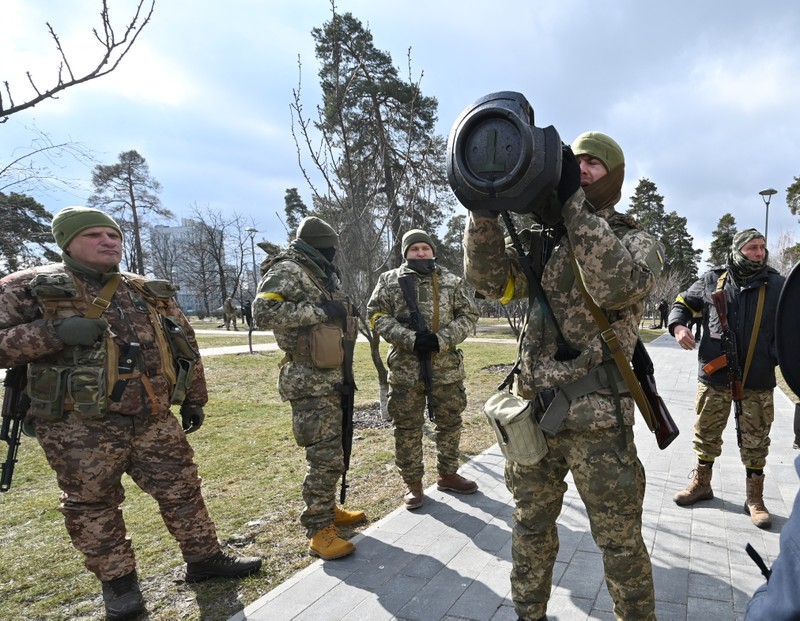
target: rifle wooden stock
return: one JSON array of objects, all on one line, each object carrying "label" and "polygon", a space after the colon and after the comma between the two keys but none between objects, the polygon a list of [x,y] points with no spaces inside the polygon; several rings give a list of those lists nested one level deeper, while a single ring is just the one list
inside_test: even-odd
[{"label": "rifle wooden stock", "polygon": [[670,413],[665,403],[657,391],[652,360],[646,350],[642,341],[638,338],[634,351],[632,362],[634,373],[639,382],[652,414],[653,428],[651,430],[655,433],[658,447],[662,450],[668,447],[679,434],[679,430]]}]

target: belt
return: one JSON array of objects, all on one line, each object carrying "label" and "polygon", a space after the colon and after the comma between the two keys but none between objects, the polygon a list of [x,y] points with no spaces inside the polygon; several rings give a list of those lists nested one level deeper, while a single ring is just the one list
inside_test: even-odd
[{"label": "belt", "polygon": [[[554,435],[560,430],[572,400],[611,386],[605,367],[601,365],[591,370],[587,375],[583,377],[558,387],[547,389],[536,394],[536,400],[543,413],[538,417],[540,429],[548,435]],[[615,367],[611,367],[613,381],[619,388],[620,393],[628,392],[619,372]]]}]

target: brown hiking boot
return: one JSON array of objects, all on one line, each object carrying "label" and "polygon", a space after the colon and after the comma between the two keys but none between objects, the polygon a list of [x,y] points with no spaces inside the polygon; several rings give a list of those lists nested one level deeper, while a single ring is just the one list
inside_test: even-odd
[{"label": "brown hiking boot", "polygon": [[319,531],[311,538],[309,545],[309,554],[327,560],[334,560],[349,555],[355,551],[355,546],[350,542],[339,537],[338,533],[334,524],[330,524]]},{"label": "brown hiking boot", "polygon": [[364,511],[356,511],[346,510],[335,505],[334,509],[335,513],[334,524],[338,526],[343,526],[354,525],[365,521],[366,516]]},{"label": "brown hiking boot", "polygon": [[697,468],[690,473],[694,478],[685,489],[675,494],[673,498],[674,502],[681,506],[685,506],[692,505],[701,500],[713,499],[714,495],[710,484],[712,476],[712,470],[713,464],[698,464]]},{"label": "brown hiking boot", "polygon": [[746,501],[744,505],[744,509],[745,513],[749,514],[754,525],[765,530],[771,527],[771,517],[763,502],[763,489],[765,476],[754,474],[746,479]]},{"label": "brown hiking boot", "polygon": [[437,489],[444,491],[452,491],[457,493],[468,494],[475,493],[478,489],[477,484],[473,481],[467,479],[456,473],[447,475],[439,474],[437,480]]},{"label": "brown hiking boot", "polygon": [[424,496],[422,485],[422,481],[417,481],[419,482],[406,483],[407,490],[403,498],[406,509],[411,510],[418,508],[423,504]]}]

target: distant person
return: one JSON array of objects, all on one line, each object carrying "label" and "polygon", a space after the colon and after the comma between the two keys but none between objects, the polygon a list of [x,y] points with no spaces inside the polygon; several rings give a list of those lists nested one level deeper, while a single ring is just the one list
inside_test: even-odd
[{"label": "distant person", "polygon": [[660,319],[658,329],[667,328],[668,322],[668,317],[670,306],[666,300],[662,299],[658,307],[659,315]]},{"label": "distant person", "polygon": [[[638,227],[635,220],[615,211],[624,181],[624,154],[616,141],[601,132],[587,132],[577,137],[570,148],[565,148],[555,207],[565,229],[549,259],[533,252],[534,267],[562,333],[581,354],[571,360],[559,360],[552,326],[539,305],[532,303],[527,328],[521,336],[520,371],[514,386],[520,397],[532,401],[539,419],[561,393],[570,395],[557,410],[561,419],[554,434],[545,437],[549,452],[533,466],[507,460],[504,479],[515,500],[512,546],[511,594],[518,617],[529,621],[545,619],[559,545],[557,519],[562,510],[567,475],[571,473],[590,519],[592,535],[603,556],[604,574],[617,620],[654,621],[655,601],[651,561],[641,532],[645,477],[634,440],[634,402],[623,384],[605,371],[616,366],[587,303],[587,296],[608,316],[628,360],[633,354],[645,301],[661,269],[659,242]],[[508,302],[529,297],[529,284],[514,249],[506,244],[496,214],[471,211],[464,239],[466,280],[487,298]],[[571,254],[575,257],[586,296],[579,286]]]},{"label": "distant person", "polygon": [[355,552],[355,545],[339,536],[337,527],[357,524],[367,519],[363,511],[346,510],[336,504],[336,484],[344,472],[344,462],[341,394],[337,388],[343,381],[343,359],[335,354],[342,348],[343,328],[352,309],[342,301],[339,272],[333,262],[339,242],[338,234],[328,223],[310,215],[300,222],[294,240],[262,266],[264,272],[253,307],[254,326],[263,329],[272,329],[278,345],[286,354],[280,365],[278,385],[281,399],[291,402],[294,439],[305,451],[307,468],[302,487],[304,508],[299,519],[309,539],[309,553],[325,560],[334,560]]},{"label": "distant person", "polygon": [[237,322],[237,308],[232,298],[228,296],[223,305],[223,316],[225,329],[229,331],[231,322],[235,331],[238,331]]},{"label": "distant person", "polygon": [[[201,493],[201,481],[186,434],[202,426],[208,390],[192,327],[172,299],[176,290],[169,283],[118,270],[123,238],[118,224],[104,212],[91,208],[67,207],[54,216],[51,229],[64,261],[13,273],[0,280],[0,367],[27,365],[30,406],[28,419],[62,490],[60,510],[73,545],[83,556],[85,567],[99,579],[108,620],[129,619],[145,611],[136,569],[136,561],[121,510],[125,495],[121,480],[124,473],[155,499],[168,531],[176,539],[186,565],[186,582],[197,582],[216,577],[239,578],[260,570],[260,558],[238,558],[224,553]],[[172,343],[180,345],[184,374],[176,377]],[[181,423],[170,411],[170,403],[180,404]]]},{"label": "distant person", "polygon": [[[389,384],[388,414],[393,423],[395,443],[395,463],[406,488],[403,499],[406,509],[416,509],[423,505],[423,433],[426,411],[426,391],[419,355],[429,356],[431,361],[431,409],[434,415],[438,489],[465,494],[474,493],[478,488],[476,483],[458,474],[462,414],[467,404],[464,382],[465,375],[462,352],[458,347],[473,331],[478,319],[478,311],[463,279],[436,263],[434,243],[428,233],[418,228],[404,233],[401,244],[404,260],[400,267],[382,273],[368,303],[370,322],[379,335],[390,344],[388,356]],[[416,307],[424,322],[425,329],[415,331],[410,324],[412,305]],[[409,279],[414,300],[406,299],[400,285],[400,279]]]},{"label": "distant person", "polygon": [[735,234],[726,265],[713,268],[677,297],[669,317],[669,330],[682,349],[693,350],[697,344],[688,326],[694,316],[700,315],[703,319],[703,333],[699,348],[699,383],[695,405],[697,416],[693,446],[698,459],[691,483],[673,497],[674,502],[682,507],[715,497],[711,485],[714,461],[722,452],[722,435],[730,417],[732,398],[726,362],[710,373],[709,363],[724,359],[721,337],[722,330],[720,317],[712,301],[712,292],[724,291],[727,304],[727,322],[735,336],[738,366],[742,375],[743,394],[742,405],[743,414],[739,423],[741,438],[740,457],[746,471],[746,498],[744,509],[756,527],[765,528],[771,527],[771,517],[763,501],[764,474],[770,443],[769,433],[774,419],[773,393],[776,383],[775,317],[778,300],[785,278],[767,264],[768,254],[763,234],[752,228]]}]

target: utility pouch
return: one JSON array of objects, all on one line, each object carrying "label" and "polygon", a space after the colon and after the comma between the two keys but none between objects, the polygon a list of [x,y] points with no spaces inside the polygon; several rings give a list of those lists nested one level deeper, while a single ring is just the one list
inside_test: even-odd
[{"label": "utility pouch", "polygon": [[309,332],[309,349],[312,365],[319,369],[332,369],[342,367],[344,360],[344,352],[342,340],[343,336],[342,330],[336,325],[328,323],[321,323],[311,326]]},{"label": "utility pouch", "polygon": [[179,322],[173,317],[169,315],[160,315],[173,360],[175,375],[175,383],[170,400],[171,404],[182,404],[190,387],[194,372],[196,361],[199,357],[199,352],[193,347]]},{"label": "utility pouch", "polygon": [[54,421],[61,420],[64,416],[64,398],[65,392],[64,377],[71,367],[50,365],[42,363],[33,363],[28,366],[28,374],[26,392],[30,400],[29,412],[31,416],[41,419]]},{"label": "utility pouch", "polygon": [[68,375],[67,388],[67,398],[71,401],[73,410],[85,419],[95,419],[103,417],[107,405],[106,384],[106,375],[104,367],[78,367],[71,369]]},{"label": "utility pouch", "polygon": [[508,392],[498,392],[488,399],[484,406],[484,412],[495,434],[502,453],[507,460],[524,465],[535,465],[547,454],[548,448],[544,436],[535,419],[532,403]]},{"label": "utility pouch", "polygon": [[195,362],[187,359],[176,359],[176,383],[171,398],[171,404],[183,404],[189,389],[194,372]]}]

